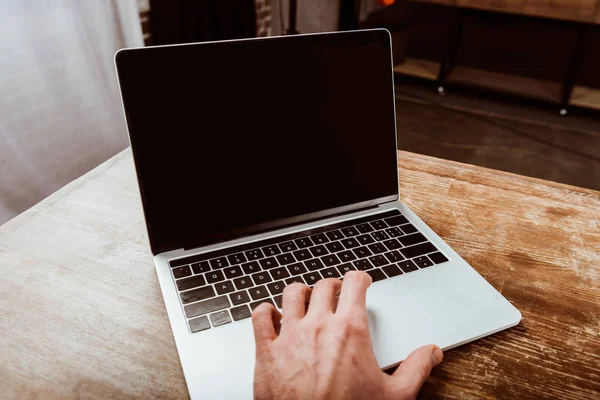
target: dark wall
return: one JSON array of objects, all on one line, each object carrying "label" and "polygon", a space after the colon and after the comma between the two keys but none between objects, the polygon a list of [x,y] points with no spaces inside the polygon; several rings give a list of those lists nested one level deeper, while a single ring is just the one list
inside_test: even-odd
[{"label": "dark wall", "polygon": [[256,17],[255,0],[150,0],[150,12],[152,43],[156,45],[207,41],[256,37]]}]

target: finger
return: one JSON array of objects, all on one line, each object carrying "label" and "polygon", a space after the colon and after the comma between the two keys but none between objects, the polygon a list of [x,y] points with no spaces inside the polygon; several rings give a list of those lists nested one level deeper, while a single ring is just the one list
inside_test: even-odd
[{"label": "finger", "polygon": [[345,313],[352,314],[358,309],[366,309],[366,292],[372,281],[372,278],[366,273],[362,271],[349,271],[344,275],[344,279],[336,313],[344,314]]},{"label": "finger", "polygon": [[268,303],[262,303],[256,308],[252,314],[252,318],[255,340],[257,348],[260,348],[268,344],[278,337],[278,332],[280,327],[281,315],[273,305]]},{"label": "finger", "polygon": [[433,368],[439,364],[443,358],[443,353],[440,348],[434,345],[427,345],[415,350],[404,360],[393,374],[397,386],[399,390],[410,398],[416,398],[421,387],[431,372]]},{"label": "finger", "polygon": [[319,280],[312,289],[308,311],[308,315],[315,314],[313,315],[331,314],[335,311],[336,299],[337,296],[340,292],[342,286],[342,282],[335,278],[329,278],[327,279]]},{"label": "finger", "polygon": [[301,283],[293,283],[285,287],[282,300],[282,308],[284,316],[286,322],[291,320],[304,318],[306,310],[306,306],[311,292],[309,287]]}]

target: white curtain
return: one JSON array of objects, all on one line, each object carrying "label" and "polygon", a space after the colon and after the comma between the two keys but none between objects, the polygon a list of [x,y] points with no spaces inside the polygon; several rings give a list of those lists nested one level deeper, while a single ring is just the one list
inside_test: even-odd
[{"label": "white curtain", "polygon": [[83,174],[126,147],[128,142],[112,56],[119,48],[144,46],[136,0],[0,0],[0,224],[28,208],[72,180]]}]

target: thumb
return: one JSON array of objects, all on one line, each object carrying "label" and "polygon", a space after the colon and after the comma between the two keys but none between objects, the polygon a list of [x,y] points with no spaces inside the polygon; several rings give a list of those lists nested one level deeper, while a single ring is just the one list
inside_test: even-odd
[{"label": "thumb", "polygon": [[413,351],[400,365],[392,375],[396,384],[395,386],[401,390],[403,395],[415,399],[421,387],[430,374],[433,368],[437,366],[442,361],[443,353],[440,348],[434,345],[427,345]]}]

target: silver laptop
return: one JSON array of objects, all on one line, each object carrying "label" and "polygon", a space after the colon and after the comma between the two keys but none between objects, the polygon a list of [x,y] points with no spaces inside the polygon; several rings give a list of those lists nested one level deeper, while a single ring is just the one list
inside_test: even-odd
[{"label": "silver laptop", "polygon": [[152,254],[191,398],[251,398],[255,352],[251,318],[252,310],[262,302],[270,302],[280,309],[283,287],[295,281],[313,285],[322,278],[341,278],[347,270],[364,270],[374,278],[366,299],[375,354],[382,369],[396,365],[420,345],[435,344],[446,350],[518,324],[522,315],[400,200],[398,180],[394,91],[390,36],[385,29],[179,45],[120,50],[115,59]]}]

